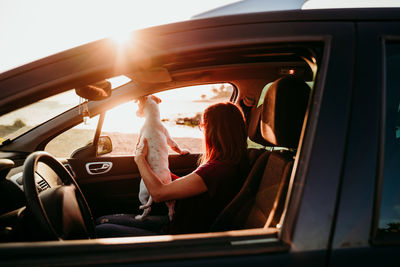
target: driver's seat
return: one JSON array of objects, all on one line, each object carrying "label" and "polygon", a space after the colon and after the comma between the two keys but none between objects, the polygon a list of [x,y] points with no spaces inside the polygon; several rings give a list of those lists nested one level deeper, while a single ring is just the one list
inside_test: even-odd
[{"label": "driver's seat", "polygon": [[276,224],[283,210],[283,205],[291,173],[296,150],[298,145],[310,93],[310,87],[302,80],[291,75],[277,80],[268,88],[259,118],[252,118],[260,121],[252,125],[259,125],[260,139],[254,141],[265,146],[269,146],[270,150],[259,150],[249,149],[250,154],[261,154],[256,160],[240,192],[221,213],[211,227],[211,231],[220,231],[267,227]]}]

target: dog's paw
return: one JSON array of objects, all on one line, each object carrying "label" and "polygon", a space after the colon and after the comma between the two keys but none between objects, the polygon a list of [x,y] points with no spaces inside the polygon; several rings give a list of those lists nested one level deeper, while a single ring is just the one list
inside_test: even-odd
[{"label": "dog's paw", "polygon": [[136,215],[134,218],[137,220],[142,221],[143,219],[143,215]]},{"label": "dog's paw", "polygon": [[136,220],[140,220],[141,221],[145,219],[149,214],[151,210],[151,208],[145,208],[145,205],[143,205],[139,207],[140,210],[143,206],[143,210],[144,209],[142,214],[140,215],[136,215],[135,218]]},{"label": "dog's paw", "polygon": [[180,153],[181,155],[185,155],[190,154],[190,151],[186,149],[182,149]]}]

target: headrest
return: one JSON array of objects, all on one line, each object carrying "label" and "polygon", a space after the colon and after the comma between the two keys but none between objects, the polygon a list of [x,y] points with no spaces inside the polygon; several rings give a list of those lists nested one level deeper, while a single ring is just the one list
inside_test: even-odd
[{"label": "headrest", "polygon": [[294,76],[287,76],[277,80],[271,84],[265,95],[262,107],[260,124],[261,134],[264,140],[263,145],[268,145],[291,148],[297,148],[305,115],[308,103],[310,91],[310,87],[301,79]]}]

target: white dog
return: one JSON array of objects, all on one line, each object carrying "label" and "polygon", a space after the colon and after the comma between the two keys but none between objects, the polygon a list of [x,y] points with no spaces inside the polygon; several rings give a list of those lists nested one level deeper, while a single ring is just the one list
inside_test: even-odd
[{"label": "white dog", "polygon": [[[148,149],[147,160],[151,168],[164,185],[171,182],[171,174],[169,169],[168,154],[168,146],[178,153],[184,155],[190,152],[187,150],[181,150],[174,140],[170,136],[167,130],[163,125],[160,118],[160,114],[158,104],[162,101],[158,97],[152,95],[139,98],[139,108],[136,115],[140,117],[145,117],[145,122],[139,134],[138,145],[143,145],[143,138],[146,138],[148,142]],[[148,215],[151,209],[152,199],[142,179],[140,185],[139,199],[142,204],[139,208],[144,210],[142,215],[137,215],[134,219],[142,220]],[[169,219],[172,220],[174,213],[174,201],[165,202],[167,203]]]}]

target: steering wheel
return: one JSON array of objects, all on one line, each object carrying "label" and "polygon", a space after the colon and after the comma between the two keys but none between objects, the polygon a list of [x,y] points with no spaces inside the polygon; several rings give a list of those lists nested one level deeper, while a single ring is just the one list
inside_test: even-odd
[{"label": "steering wheel", "polygon": [[[46,233],[49,239],[58,240],[89,238],[95,238],[95,231],[92,214],[83,194],[75,180],[60,162],[47,152],[40,151],[32,153],[28,156],[24,163],[23,178],[23,183],[24,191],[27,202],[27,209],[33,216]],[[36,184],[35,179],[37,167],[40,161],[45,164],[56,173],[63,183],[63,185],[47,189],[39,193]]]}]

